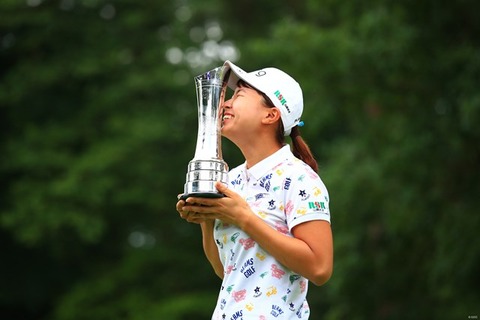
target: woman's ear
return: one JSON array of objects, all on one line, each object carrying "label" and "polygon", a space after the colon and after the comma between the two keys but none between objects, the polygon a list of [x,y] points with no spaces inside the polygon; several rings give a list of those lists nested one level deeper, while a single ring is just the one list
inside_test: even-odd
[{"label": "woman's ear", "polygon": [[266,111],[265,116],[262,121],[265,124],[272,124],[276,122],[281,118],[281,114],[279,109],[275,107],[271,107],[273,108],[267,108]]}]

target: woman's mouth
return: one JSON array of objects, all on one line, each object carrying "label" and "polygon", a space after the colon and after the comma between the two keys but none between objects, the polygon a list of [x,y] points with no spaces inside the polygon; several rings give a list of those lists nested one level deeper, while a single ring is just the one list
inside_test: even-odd
[{"label": "woman's mouth", "polygon": [[222,117],[222,120],[223,122],[230,119],[234,118],[234,116],[232,114],[228,113],[224,113]]}]

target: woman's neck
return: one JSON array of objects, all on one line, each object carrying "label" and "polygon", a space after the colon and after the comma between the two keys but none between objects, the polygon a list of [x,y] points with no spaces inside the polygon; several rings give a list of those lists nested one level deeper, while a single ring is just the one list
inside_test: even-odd
[{"label": "woman's neck", "polygon": [[283,147],[282,145],[275,141],[266,141],[263,139],[259,138],[249,143],[245,143],[240,146],[237,144],[245,158],[247,168],[251,168],[256,164],[273,154]]}]

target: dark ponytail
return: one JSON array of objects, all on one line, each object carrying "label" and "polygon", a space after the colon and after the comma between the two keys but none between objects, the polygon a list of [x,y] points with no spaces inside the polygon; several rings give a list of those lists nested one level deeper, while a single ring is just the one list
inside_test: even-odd
[{"label": "dark ponytail", "polygon": [[300,130],[298,126],[294,126],[291,130],[290,136],[292,141],[293,148],[292,152],[296,157],[300,159],[311,167],[314,171],[318,173],[318,164],[311,151],[309,147],[303,139],[300,134]]}]

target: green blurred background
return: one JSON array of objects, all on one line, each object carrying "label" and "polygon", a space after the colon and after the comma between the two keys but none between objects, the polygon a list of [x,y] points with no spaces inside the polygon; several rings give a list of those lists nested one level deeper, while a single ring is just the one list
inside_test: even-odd
[{"label": "green blurred background", "polygon": [[[193,77],[231,59],[247,71],[274,65],[293,75],[303,86],[305,105],[303,134],[320,163],[320,173],[330,192],[335,248],[334,277],[324,287],[311,287],[309,295],[313,319],[463,319],[480,315],[480,215],[480,1],[468,0],[339,1],[335,0],[256,1],[184,0],[170,1],[136,0],[1,0],[0,13],[0,319],[72,320],[149,319],[176,320],[209,319],[220,284],[202,253],[200,227],[182,221],[175,210],[176,197],[183,189],[187,163],[193,158],[197,129],[197,110]],[[224,158],[232,168],[243,161],[234,145],[224,141]]]}]

